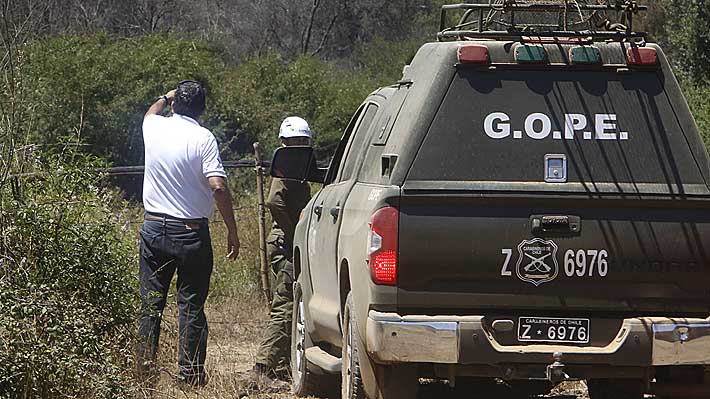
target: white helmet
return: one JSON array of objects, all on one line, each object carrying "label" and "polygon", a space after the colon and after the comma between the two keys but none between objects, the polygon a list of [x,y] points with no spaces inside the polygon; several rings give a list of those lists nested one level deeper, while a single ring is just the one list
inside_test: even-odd
[{"label": "white helmet", "polygon": [[305,120],[299,117],[289,117],[284,120],[281,125],[279,133],[279,138],[306,137],[312,138],[312,133],[308,124]]}]

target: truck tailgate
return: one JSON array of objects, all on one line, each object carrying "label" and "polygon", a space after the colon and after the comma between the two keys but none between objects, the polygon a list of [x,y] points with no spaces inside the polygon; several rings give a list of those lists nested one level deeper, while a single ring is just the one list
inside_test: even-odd
[{"label": "truck tailgate", "polygon": [[708,314],[710,306],[710,259],[704,245],[710,241],[710,215],[708,201],[635,199],[566,198],[558,195],[498,198],[441,191],[407,190],[406,184],[400,207],[398,307],[430,312],[529,309],[604,312],[639,314]]}]

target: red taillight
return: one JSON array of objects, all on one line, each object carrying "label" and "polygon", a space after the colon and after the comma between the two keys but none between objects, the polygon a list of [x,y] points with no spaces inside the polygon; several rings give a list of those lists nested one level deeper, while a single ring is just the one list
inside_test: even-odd
[{"label": "red taillight", "polygon": [[632,47],[627,50],[627,57],[629,65],[653,65],[657,64],[658,60],[657,56],[657,52],[654,48],[638,47]]},{"label": "red taillight", "polygon": [[458,50],[458,59],[460,63],[489,63],[490,61],[489,52],[487,47],[483,45],[461,45]]},{"label": "red taillight", "polygon": [[368,261],[371,273],[371,277],[374,283],[380,285],[396,285],[397,279],[398,253],[398,233],[399,213],[397,209],[392,207],[386,207],[380,209],[373,214],[370,226],[370,230],[368,238]]}]

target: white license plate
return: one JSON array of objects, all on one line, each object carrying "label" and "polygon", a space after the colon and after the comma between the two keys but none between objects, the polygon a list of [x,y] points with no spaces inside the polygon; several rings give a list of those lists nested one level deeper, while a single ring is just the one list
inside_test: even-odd
[{"label": "white license plate", "polygon": [[590,329],[590,319],[568,318],[530,317],[519,317],[518,322],[518,340],[526,342],[576,343],[589,343]]}]

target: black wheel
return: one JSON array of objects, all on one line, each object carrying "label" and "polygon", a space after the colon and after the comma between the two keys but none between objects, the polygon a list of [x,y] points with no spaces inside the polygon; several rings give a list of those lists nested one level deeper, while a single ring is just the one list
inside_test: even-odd
[{"label": "black wheel", "polygon": [[352,311],[353,305],[352,298],[352,294],[348,294],[345,308],[343,314],[343,333],[342,356],[342,380],[341,397],[344,399],[366,399],[360,371],[360,363],[358,341],[356,337],[357,325],[357,321],[355,316]]},{"label": "black wheel", "polygon": [[644,399],[644,394],[640,387],[640,381],[632,380],[616,380],[602,379],[600,380],[588,380],[587,385],[590,399]]},{"label": "black wheel", "polygon": [[317,374],[309,370],[309,363],[305,355],[305,350],[313,345],[306,329],[306,322],[301,288],[299,284],[295,282],[294,287],[294,302],[292,325],[291,360],[292,388],[294,395],[301,397],[313,396],[328,397],[337,397],[337,389],[339,381],[339,375],[321,374]]}]

